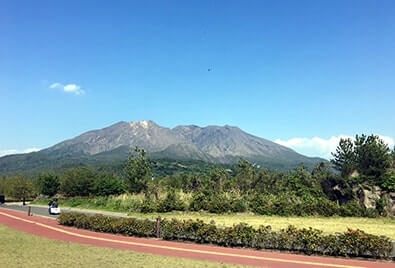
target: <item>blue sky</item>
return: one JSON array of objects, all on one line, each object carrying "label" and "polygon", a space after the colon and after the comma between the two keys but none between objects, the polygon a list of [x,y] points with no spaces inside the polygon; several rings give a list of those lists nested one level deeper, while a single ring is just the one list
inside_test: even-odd
[{"label": "blue sky", "polygon": [[12,1],[2,0],[0,6],[0,152],[21,152],[31,148],[44,148],[92,129],[102,128],[118,121],[152,120],[161,125],[171,127],[182,124],[211,125],[235,125],[252,134],[285,144],[307,155],[328,155],[328,147],[324,153],[322,147],[333,146],[340,135],[368,134],[373,133],[383,135],[392,144],[395,137],[395,1],[384,1],[156,1]]}]

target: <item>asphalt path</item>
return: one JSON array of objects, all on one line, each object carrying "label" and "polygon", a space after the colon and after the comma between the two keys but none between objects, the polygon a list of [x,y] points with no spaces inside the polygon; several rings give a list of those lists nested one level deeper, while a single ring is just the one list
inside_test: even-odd
[{"label": "asphalt path", "polygon": [[[48,217],[53,219],[57,219],[58,215],[50,215],[48,211],[48,206],[32,205],[26,204],[28,205],[23,206],[21,202],[17,202],[19,203],[10,203],[0,204],[0,208],[2,208],[23,212],[28,213],[29,206],[30,206],[31,212],[32,215]],[[64,212],[76,212],[85,214],[90,215],[100,214],[108,216],[117,217],[126,217],[128,216],[124,213],[119,213],[113,212],[99,211],[83,209],[64,208],[60,207],[61,211],[61,213]]]},{"label": "asphalt path", "polygon": [[[33,206],[29,206],[31,207],[31,214],[36,215],[48,217],[56,219],[59,216],[57,215],[50,215],[48,211],[48,207]],[[25,206],[18,204],[12,203],[14,204],[9,204],[5,203],[0,205],[0,208],[4,208],[18,211],[25,212],[27,215],[29,205],[25,205]],[[73,210],[68,209],[64,209],[64,210],[61,209],[62,212],[70,212]]]}]

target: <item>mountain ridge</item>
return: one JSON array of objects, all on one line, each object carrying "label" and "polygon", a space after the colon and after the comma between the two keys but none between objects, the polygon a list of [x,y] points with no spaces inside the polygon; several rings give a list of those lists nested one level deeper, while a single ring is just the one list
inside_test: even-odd
[{"label": "mountain ridge", "polygon": [[[112,161],[116,159],[120,161],[127,158],[127,151],[137,146],[146,150],[151,158],[165,158],[187,160],[198,160],[215,163],[228,164],[234,164],[239,158],[244,158],[264,167],[279,169],[291,169],[302,163],[309,167],[325,159],[309,157],[300,154],[289,148],[271,141],[248,133],[235,126],[219,126],[213,125],[202,127],[195,125],[181,125],[171,128],[163,127],[150,120],[132,122],[120,121],[104,128],[85,132],[73,138],[65,140],[45,149],[34,153],[0,157],[0,174],[11,170],[15,170],[19,167],[27,166],[31,168],[44,161],[54,162],[83,161]],[[39,161],[36,165],[32,163]]]}]

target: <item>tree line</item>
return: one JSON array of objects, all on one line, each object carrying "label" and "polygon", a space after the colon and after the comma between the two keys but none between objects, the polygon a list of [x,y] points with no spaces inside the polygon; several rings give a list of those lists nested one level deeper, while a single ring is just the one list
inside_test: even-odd
[{"label": "tree line", "polygon": [[[392,151],[378,136],[357,135],[354,141],[350,139],[341,139],[330,163],[326,162],[319,163],[311,171],[302,166],[290,171],[282,172],[259,169],[247,160],[241,159],[231,168],[216,166],[207,171],[193,172],[180,172],[170,175],[158,175],[153,172],[154,161],[147,158],[145,150],[136,147],[130,154],[125,164],[121,175],[96,170],[89,167],[70,168],[61,173],[47,172],[42,173],[32,180],[19,175],[0,178],[0,193],[5,193],[17,199],[33,198],[39,194],[50,196],[58,195],[68,198],[78,196],[85,197],[117,195],[126,193],[143,195],[143,199],[135,208],[142,212],[181,210],[198,211],[202,210],[217,213],[251,211],[255,213],[271,215],[317,215],[370,216],[385,215],[383,205],[377,206],[375,210],[363,208],[357,201],[354,187],[361,184],[378,186],[385,191],[395,191],[395,147]],[[341,189],[340,193],[334,189],[337,184]],[[385,204],[385,200],[378,200],[377,204]]]}]

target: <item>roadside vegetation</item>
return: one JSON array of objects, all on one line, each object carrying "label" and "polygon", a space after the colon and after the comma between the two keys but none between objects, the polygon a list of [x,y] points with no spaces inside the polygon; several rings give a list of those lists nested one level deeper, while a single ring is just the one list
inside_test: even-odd
[{"label": "roadside vegetation", "polygon": [[303,253],[336,256],[363,257],[388,259],[392,257],[392,244],[388,238],[365,233],[360,230],[349,229],[343,233],[325,234],[319,230],[311,228],[305,228],[299,229],[291,225],[278,231],[272,230],[271,226],[261,225],[255,228],[245,223],[241,223],[228,227],[218,226],[213,223],[206,223],[200,220],[191,220],[163,219],[157,222],[148,219],[128,218],[122,218],[100,215],[87,215],[83,213],[63,213],[57,218],[60,224],[94,231],[110,233],[128,236],[149,237],[160,237],[165,240],[176,240],[219,245],[226,247],[243,247],[257,249],[268,249],[283,250]]},{"label": "roadside vegetation", "polygon": [[118,250],[109,248],[96,247],[48,239],[24,233],[14,230],[0,224],[0,258],[2,267],[35,267],[39,268],[44,267],[122,267],[188,267],[243,267],[241,266],[179,258],[139,253],[131,251]]},{"label": "roadside vegetation", "polygon": [[199,212],[230,215],[234,213],[288,217],[304,217],[309,216],[318,217],[361,217],[372,218],[385,216],[392,217],[394,212],[395,170],[395,150],[390,150],[378,136],[357,135],[354,141],[342,138],[330,163],[323,162],[316,165],[311,171],[302,165],[295,169],[285,172],[272,171],[260,168],[241,158],[236,165],[230,168],[216,166],[194,172],[177,172],[170,175],[154,173],[155,162],[147,158],[145,150],[138,148],[132,151],[121,172],[108,172],[84,166],[72,168],[59,172],[50,171],[38,174],[30,178],[16,175],[0,178],[0,192],[20,200],[37,197],[36,203],[47,204],[48,197],[57,196],[60,200],[60,205],[65,206],[96,209],[143,214],[148,213],[156,214],[177,211],[199,213]]},{"label": "roadside vegetation", "polygon": [[[68,208],[89,209],[98,211],[123,213],[131,217],[142,218],[146,218],[154,220],[158,217],[169,219],[187,220],[192,219],[194,220],[199,219],[207,223],[214,221],[216,225],[229,227],[242,222],[246,223],[256,228],[262,225],[269,225],[276,231],[285,228],[290,224],[298,228],[307,228],[311,227],[322,231],[326,234],[332,234],[338,232],[345,232],[348,228],[363,230],[368,233],[378,235],[383,235],[395,240],[395,219],[388,217],[377,217],[373,218],[361,217],[348,217],[334,216],[330,217],[316,216],[286,216],[288,217],[273,215],[259,215],[252,213],[225,213],[219,214],[206,212],[202,211],[198,212],[188,212],[176,211],[159,213],[159,212],[146,213],[136,212],[129,212],[132,205],[136,202],[141,202],[145,199],[143,195],[135,195],[125,194],[118,196],[110,196],[104,202],[102,197],[88,197],[84,198],[78,197],[63,199],[59,200],[61,208]],[[38,199],[34,204],[46,206],[51,199]]]}]

